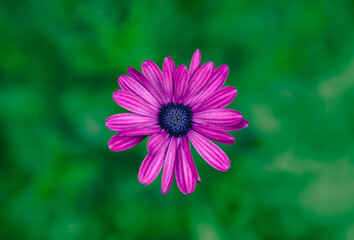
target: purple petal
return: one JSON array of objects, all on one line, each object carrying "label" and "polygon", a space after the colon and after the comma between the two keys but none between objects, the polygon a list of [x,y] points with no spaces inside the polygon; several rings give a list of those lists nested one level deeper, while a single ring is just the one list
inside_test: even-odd
[{"label": "purple petal", "polygon": [[169,190],[172,183],[174,171],[176,155],[177,151],[178,143],[178,139],[171,137],[171,139],[168,147],[166,153],[161,182],[161,190],[163,194],[166,194]]},{"label": "purple petal", "polygon": [[211,126],[217,128],[220,130],[225,131],[235,131],[245,128],[249,126],[249,122],[245,119],[242,119],[239,123],[229,126],[224,126],[220,125],[216,126]]},{"label": "purple petal", "polygon": [[206,84],[205,83],[205,88],[197,94],[196,95],[194,99],[190,102],[189,106],[192,107],[200,103],[205,101],[207,99],[213,94],[215,93],[215,91],[221,88],[225,82],[227,78],[229,70],[229,67],[226,65],[222,65],[215,70],[210,77],[210,78]]},{"label": "purple petal", "polygon": [[184,94],[185,94],[188,84],[188,71],[186,66],[185,65],[181,65],[177,67],[175,75],[174,84],[174,102],[176,103],[180,103]]},{"label": "purple petal", "polygon": [[191,63],[190,64],[188,76],[188,80],[192,80],[191,79],[196,72],[199,68],[201,63],[201,54],[199,49],[197,49],[194,53],[192,57]]},{"label": "purple petal", "polygon": [[222,149],[217,146],[217,145],[198,133],[192,130],[187,135],[190,140],[197,151],[205,161],[209,164],[214,168],[220,171],[227,171],[230,167],[230,163],[229,159]]},{"label": "purple petal", "polygon": [[154,155],[155,154],[158,152],[162,145],[162,144],[166,143],[169,136],[169,134],[164,130],[161,131],[161,132],[153,134],[148,140],[147,144],[147,148],[149,153]]},{"label": "purple petal", "polygon": [[165,104],[169,102],[168,101],[164,93],[162,88],[163,80],[163,75],[159,67],[153,62],[149,60],[147,60],[142,63],[142,70],[144,74],[151,84],[152,86],[155,90],[161,97]]},{"label": "purple petal", "polygon": [[109,117],[108,119],[107,117],[105,124],[108,129],[115,131],[120,131],[126,129],[136,128],[150,126],[158,123],[158,119],[156,118],[145,116],[139,114],[131,113],[120,113],[122,114],[117,114]]},{"label": "purple petal", "polygon": [[155,117],[157,117],[159,112],[157,108],[156,108],[137,97],[135,94],[121,90],[117,91],[113,93],[113,98],[116,103],[122,107],[130,111],[140,114]]},{"label": "purple petal", "polygon": [[220,143],[230,145],[234,143],[235,142],[235,138],[231,135],[220,130],[204,124],[193,123],[193,130],[194,130],[202,135],[207,138]]},{"label": "purple petal", "polygon": [[149,81],[141,72],[136,69],[132,67],[128,67],[128,72],[131,77],[139,82],[147,89],[160,105],[164,105],[164,103],[160,95],[154,88]]},{"label": "purple petal", "polygon": [[187,194],[189,194],[193,192],[195,188],[196,181],[189,167],[187,160],[185,156],[181,150],[182,146],[181,145],[178,149],[177,154],[175,168],[175,175],[177,184],[182,193]]},{"label": "purple petal", "polygon": [[154,125],[150,126],[141,128],[137,128],[129,129],[118,133],[122,136],[146,136],[161,132],[161,126],[159,125]]},{"label": "purple petal", "polygon": [[166,151],[168,145],[167,142],[160,146],[159,151],[155,154],[153,154],[149,153],[143,161],[140,167],[138,177],[140,183],[146,185],[147,185],[154,181],[160,172],[162,168],[165,157]]},{"label": "purple petal", "polygon": [[145,139],[145,136],[131,137],[120,136],[117,134],[116,134],[109,140],[108,145],[109,149],[112,151],[122,151],[126,150],[135,146]]},{"label": "purple petal", "polygon": [[199,91],[201,91],[205,84],[208,80],[210,76],[214,69],[214,63],[212,62],[208,62],[198,69],[198,70],[190,81],[185,95],[183,98],[183,104],[188,105],[195,96]]},{"label": "purple petal", "polygon": [[129,87],[127,86],[125,82],[120,80],[122,76],[126,76],[127,75],[122,75],[118,77],[118,83],[121,89],[125,91],[130,91]]},{"label": "purple petal", "polygon": [[192,108],[194,112],[196,112],[213,109],[222,108],[226,107],[227,106],[233,101],[237,94],[237,92],[236,88],[228,86],[220,89],[215,92],[210,98],[194,107],[190,107]]},{"label": "purple petal", "polygon": [[141,72],[136,69],[132,67],[128,67],[127,70],[128,74],[134,79],[140,83],[144,86],[145,86],[145,82],[147,81],[145,77]]},{"label": "purple petal", "polygon": [[149,91],[137,81],[125,75],[121,75],[118,79],[118,82],[122,89],[130,92],[135,94],[137,96],[143,100],[156,108],[160,108],[161,107],[160,105],[155,98],[151,95]]},{"label": "purple petal", "polygon": [[242,119],[242,114],[234,110],[230,109],[212,109],[214,110],[209,110],[195,113],[193,114],[192,119],[193,122],[209,124],[210,125],[223,125],[230,126],[239,123]]},{"label": "purple petal", "polygon": [[171,102],[173,97],[173,79],[175,71],[175,65],[173,59],[169,57],[166,57],[163,64],[163,71],[164,81],[162,85],[164,87],[164,91],[168,101]]},{"label": "purple petal", "polygon": [[159,157],[154,155],[148,154],[143,161],[139,169],[138,178],[138,179],[141,184],[148,185],[154,181],[160,172],[162,168],[163,164],[163,159]]},{"label": "purple petal", "polygon": [[201,181],[201,180],[194,162],[191,152],[189,141],[187,136],[183,136],[182,138],[181,136],[181,146],[180,150],[186,159],[193,176],[196,180],[196,181],[200,183]]}]

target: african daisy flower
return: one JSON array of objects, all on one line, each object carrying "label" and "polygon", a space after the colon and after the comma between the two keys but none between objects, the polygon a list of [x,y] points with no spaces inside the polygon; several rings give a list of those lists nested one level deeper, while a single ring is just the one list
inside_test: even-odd
[{"label": "african daisy flower", "polygon": [[242,114],[234,110],[224,108],[231,103],[237,94],[237,90],[232,86],[222,87],[227,79],[229,69],[227,65],[223,65],[214,70],[214,62],[208,62],[200,67],[201,59],[200,51],[198,49],[193,56],[188,70],[185,65],[181,65],[176,68],[173,60],[169,56],[164,59],[162,72],[154,62],[147,60],[142,63],[142,73],[129,66],[127,71],[130,76],[122,75],[117,79],[121,89],[113,93],[113,99],[117,104],[134,113],[124,113],[113,115],[106,120],[106,125],[109,129],[118,132],[108,142],[109,149],[113,151],[122,151],[133,147],[143,141],[147,136],[151,136],[147,142],[148,153],[140,167],[138,177],[140,183],[147,185],[153,182],[162,170],[161,190],[164,195],[169,191],[175,174],[178,187],[182,193],[189,194],[194,191],[196,183],[201,181],[191,154],[189,140],[205,161],[217,170],[226,171],[230,168],[230,162],[223,150],[210,140],[225,144],[233,144],[235,141],[234,137],[226,132],[239,130],[248,126],[247,120],[243,119]]}]

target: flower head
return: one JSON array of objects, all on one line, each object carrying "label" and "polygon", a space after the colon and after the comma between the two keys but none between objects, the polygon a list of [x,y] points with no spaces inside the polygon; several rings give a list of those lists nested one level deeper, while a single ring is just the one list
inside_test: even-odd
[{"label": "flower head", "polygon": [[226,132],[239,130],[248,126],[248,121],[244,119],[241,113],[231,109],[225,109],[237,95],[237,90],[231,86],[223,87],[227,77],[229,69],[227,65],[223,65],[215,69],[213,61],[200,66],[201,58],[200,52],[198,49],[193,56],[188,70],[185,65],[181,65],[176,68],[173,60],[169,57],[165,58],[162,71],[155,63],[149,60],[144,61],[142,65],[142,73],[132,67],[128,67],[128,72],[130,76],[122,75],[117,79],[121,89],[113,93],[113,99],[120,106],[132,112],[113,115],[106,120],[106,125],[109,129],[118,132],[108,142],[109,149],[113,151],[122,151],[135,146],[149,136],[147,144],[148,153],[140,167],[138,177],[140,183],[147,185],[154,181],[162,169],[162,180],[161,185],[162,193],[166,194],[169,190],[175,174],[178,187],[185,195],[194,192],[196,183],[201,181],[191,154],[189,140],[204,160],[217,170],[226,171],[231,167],[229,159],[222,149],[210,140],[225,144],[233,144],[235,141],[234,137]]}]

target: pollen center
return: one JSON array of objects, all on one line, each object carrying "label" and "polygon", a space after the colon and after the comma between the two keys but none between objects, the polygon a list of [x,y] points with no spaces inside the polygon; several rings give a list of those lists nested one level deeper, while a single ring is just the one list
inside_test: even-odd
[{"label": "pollen center", "polygon": [[177,137],[186,135],[186,134],[190,129],[192,125],[192,120],[191,122],[192,114],[190,108],[181,104],[174,104],[170,103],[161,108],[158,117],[159,119],[159,123],[163,129],[165,129],[170,135],[175,136]]}]

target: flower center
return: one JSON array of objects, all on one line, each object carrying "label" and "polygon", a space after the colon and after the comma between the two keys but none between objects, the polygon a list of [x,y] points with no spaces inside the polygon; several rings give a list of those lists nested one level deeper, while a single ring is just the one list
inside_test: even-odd
[{"label": "flower center", "polygon": [[159,119],[159,123],[163,129],[164,129],[171,135],[177,137],[186,135],[187,132],[191,129],[192,123],[191,119],[192,117],[192,113],[189,107],[185,106],[181,104],[175,104],[171,103],[162,107],[158,116]]}]

